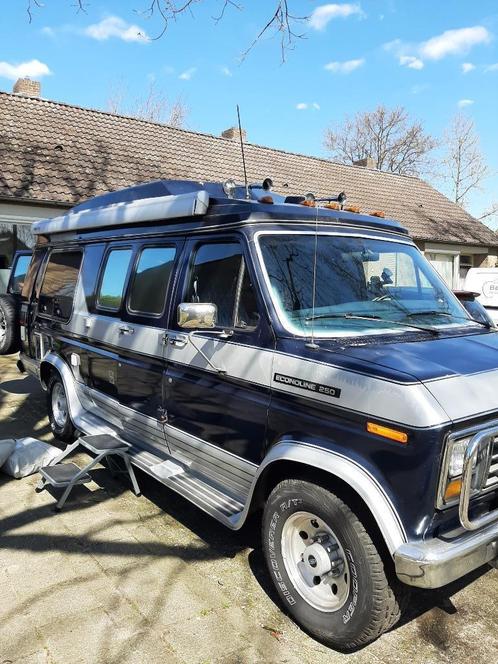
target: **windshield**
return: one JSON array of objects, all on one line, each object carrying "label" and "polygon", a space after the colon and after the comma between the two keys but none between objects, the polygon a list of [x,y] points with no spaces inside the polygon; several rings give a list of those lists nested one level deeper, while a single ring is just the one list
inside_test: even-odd
[{"label": "windshield", "polygon": [[[290,233],[260,235],[259,244],[273,299],[282,323],[291,332],[308,336],[312,328],[317,336],[349,336],[407,332],[415,329],[427,332],[450,326],[475,326],[457,300],[419,251],[412,245],[384,240],[322,234]],[[313,293],[315,241],[317,255],[315,305],[313,309]]]}]

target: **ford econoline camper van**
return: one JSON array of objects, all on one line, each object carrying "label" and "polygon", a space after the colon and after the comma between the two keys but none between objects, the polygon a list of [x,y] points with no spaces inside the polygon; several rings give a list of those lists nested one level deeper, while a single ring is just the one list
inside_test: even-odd
[{"label": "ford econoline camper van", "polygon": [[397,222],[344,209],[344,197],[279,196],[270,190],[270,183],[244,188],[230,182],[160,181],[109,194],[81,204],[62,217],[35,223],[36,245],[22,289],[19,315],[20,369],[36,374],[47,392],[48,413],[54,436],[69,442],[78,434],[110,434],[129,443],[132,463],[231,529],[240,529],[251,512],[262,512],[262,544],[270,575],[283,606],[307,631],[336,648],[352,649],[371,641],[396,623],[406,587],[439,588],[498,557],[498,333],[471,318]]}]

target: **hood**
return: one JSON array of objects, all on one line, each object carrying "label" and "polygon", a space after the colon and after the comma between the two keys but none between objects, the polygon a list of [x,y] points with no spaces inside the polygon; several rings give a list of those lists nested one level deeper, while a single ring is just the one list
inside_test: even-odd
[{"label": "hood", "polygon": [[[445,338],[432,338],[422,341],[372,344],[361,346],[348,346],[341,348],[341,355],[362,361],[367,371],[370,364],[389,369],[396,373],[406,374],[422,382],[454,376],[466,376],[489,371],[498,370],[498,333],[485,333]],[[324,343],[320,340],[320,345],[326,347]],[[369,368],[375,373],[375,367]]]},{"label": "hood", "polygon": [[486,415],[495,416],[498,412],[498,333],[483,333],[449,338],[437,338],[423,341],[348,347],[341,349],[345,356],[362,362],[368,372],[381,374],[386,369],[396,375],[411,376],[422,383],[435,399],[453,422],[460,421]]}]

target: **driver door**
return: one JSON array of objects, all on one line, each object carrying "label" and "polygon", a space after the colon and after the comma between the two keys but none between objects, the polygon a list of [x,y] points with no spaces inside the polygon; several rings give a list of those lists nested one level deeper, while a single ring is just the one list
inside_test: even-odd
[{"label": "driver door", "polygon": [[[263,307],[243,241],[231,236],[222,239],[189,241],[184,254],[192,258],[183,261],[186,266],[177,288],[166,353],[167,359],[164,385],[167,440],[172,453],[199,473],[214,477],[221,483],[243,491],[247,490],[257,465],[264,454],[269,403],[274,340]],[[213,330],[182,330],[176,322],[176,309],[181,302],[198,302],[215,304],[217,308],[217,323]]]}]

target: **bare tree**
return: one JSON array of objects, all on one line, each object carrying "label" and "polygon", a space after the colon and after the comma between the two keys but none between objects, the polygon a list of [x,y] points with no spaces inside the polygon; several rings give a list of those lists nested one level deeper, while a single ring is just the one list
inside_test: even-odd
[{"label": "bare tree", "polygon": [[324,144],[330,155],[331,159],[340,163],[349,164],[367,157],[373,158],[379,170],[408,175],[418,175],[427,167],[429,154],[437,144],[434,138],[425,132],[421,123],[411,120],[406,109],[402,107],[390,108],[380,105],[375,110],[362,112],[346,118],[341,125],[326,130]]},{"label": "bare tree", "polygon": [[189,111],[187,104],[180,98],[170,101],[166,94],[157,87],[155,82],[151,81],[144,95],[131,99],[126,85],[122,82],[113,85],[106,103],[106,110],[112,113],[123,114],[149,121],[158,122],[179,128],[184,127]]},{"label": "bare tree", "polygon": [[443,141],[445,152],[442,163],[444,168],[443,178],[450,184],[452,198],[460,207],[465,207],[469,196],[474,190],[479,189],[482,182],[490,173],[480,148],[479,139],[473,120],[467,116],[458,113],[454,118],[450,126],[445,133]]},{"label": "bare tree", "polygon": [[[157,18],[159,22],[159,29],[153,39],[160,39],[165,33],[171,21],[175,21],[183,15],[188,13],[193,14],[196,5],[209,2],[216,6],[216,11],[212,18],[217,23],[223,19],[227,9],[235,9],[241,11],[245,8],[236,0],[135,0],[136,4],[133,10],[135,13],[151,19]],[[286,51],[294,45],[295,40],[305,36],[297,27],[308,21],[309,16],[296,14],[290,7],[298,4],[298,0],[273,0],[270,4],[265,3],[269,9],[267,16],[253,41],[242,55],[244,59],[262,37],[272,32],[280,37],[282,60],[285,60]],[[32,22],[34,9],[43,7],[43,2],[39,0],[25,0],[29,23]],[[77,11],[86,13],[89,4],[84,0],[67,0]]]},{"label": "bare tree", "polygon": [[495,202],[478,217],[477,217],[479,221],[482,221],[488,225],[496,226],[496,222],[498,221],[498,202]]}]

